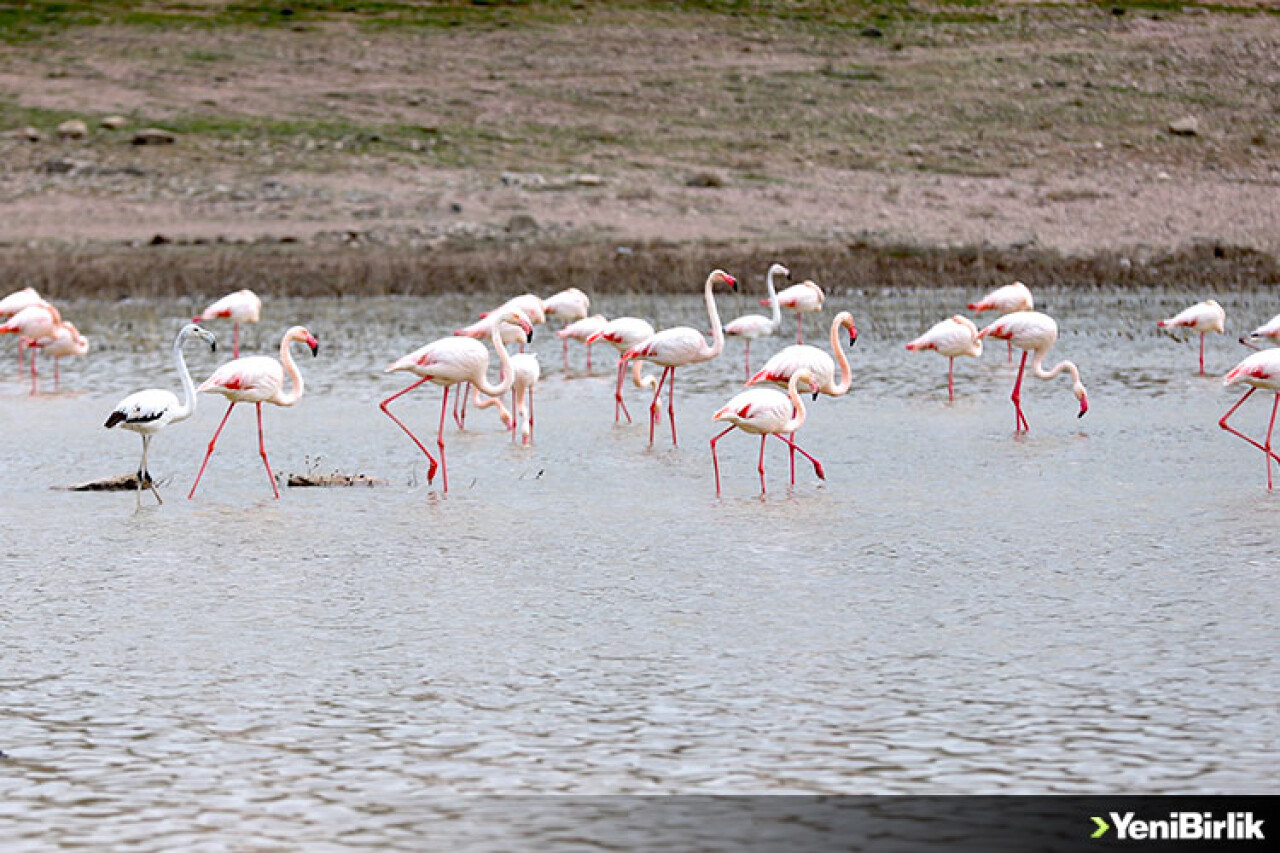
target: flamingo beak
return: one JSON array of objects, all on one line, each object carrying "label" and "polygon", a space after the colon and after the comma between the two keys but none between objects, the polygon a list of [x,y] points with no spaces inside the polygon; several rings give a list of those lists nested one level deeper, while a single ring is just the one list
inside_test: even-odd
[{"label": "flamingo beak", "polygon": [[319,343],[317,339],[313,336],[308,335],[306,342],[312,352],[314,357],[318,355]]},{"label": "flamingo beak", "polygon": [[818,399],[820,392],[816,387],[812,391],[812,400],[815,401]]},{"label": "flamingo beak", "polygon": [[211,352],[217,352],[217,344],[216,339],[210,341]]},{"label": "flamingo beak", "polygon": [[851,328],[849,335],[849,345],[851,346],[855,345],[858,339],[858,334],[856,328]]},{"label": "flamingo beak", "polygon": [[1081,397],[1081,407],[1077,418],[1082,418],[1086,414],[1088,410],[1088,402],[1087,395]]},{"label": "flamingo beak", "polygon": [[200,316],[196,316],[192,318],[191,322],[193,323],[197,323],[201,322],[203,318]]},{"label": "flamingo beak", "polygon": [[728,283],[732,291],[736,292],[738,289],[737,281],[734,277],[726,275],[725,278],[726,282]]}]

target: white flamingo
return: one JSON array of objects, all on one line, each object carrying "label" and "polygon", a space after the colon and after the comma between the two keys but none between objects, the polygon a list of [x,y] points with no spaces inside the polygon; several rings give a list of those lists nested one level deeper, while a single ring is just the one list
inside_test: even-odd
[{"label": "white flamingo", "polygon": [[[1014,312],[1034,310],[1034,300],[1030,289],[1022,282],[1016,281],[1011,284],[1000,287],[988,293],[978,301],[969,303],[967,307],[976,312],[995,311],[1001,316]],[[1012,343],[1007,343],[1007,361],[1012,362]]]},{"label": "white flamingo", "polygon": [[192,319],[193,324],[218,318],[231,320],[234,325],[233,358],[239,358],[239,339],[240,325],[244,323],[259,323],[262,304],[261,299],[251,290],[243,289],[222,297],[205,308],[203,312]]},{"label": "white flamingo", "polygon": [[1225,334],[1225,311],[1217,301],[1210,299],[1188,307],[1171,318],[1160,320],[1157,324],[1157,328],[1187,328],[1200,335],[1199,355],[1199,375],[1205,375],[1204,358],[1205,335],[1211,332]]},{"label": "white flamingo", "polygon": [[948,400],[954,402],[954,359],[962,356],[981,357],[984,345],[978,335],[978,329],[972,320],[961,315],[956,315],[948,319],[938,322],[922,335],[905,345],[908,351],[933,350],[948,358]]},{"label": "white flamingo", "polygon": [[[791,376],[800,369],[808,369],[818,384],[820,393],[833,397],[842,396],[850,390],[852,378],[850,365],[839,343],[839,332],[843,328],[848,330],[849,345],[853,346],[857,342],[858,333],[852,316],[847,310],[835,315],[830,328],[830,346],[834,357],[812,345],[790,345],[769,359],[761,369],[747,381],[748,386],[769,383],[785,387],[789,384]],[[839,382],[834,381],[837,362],[840,370],[841,377]]]},{"label": "white flamingo", "polygon": [[773,312],[771,317],[755,314],[746,315],[736,318],[725,325],[724,332],[727,337],[739,337],[745,340],[745,378],[750,378],[750,349],[752,340],[776,333],[781,321],[780,305],[774,279],[775,275],[782,275],[789,280],[791,274],[786,267],[774,262],[767,272],[766,281],[769,298],[767,302]]},{"label": "white flamingo", "polygon": [[[1249,390],[1237,401],[1219,421],[1220,427],[1264,452],[1267,468],[1268,490],[1273,489],[1273,482],[1271,464],[1273,459],[1280,461],[1280,457],[1272,449],[1272,435],[1280,403],[1280,349],[1271,348],[1259,351],[1246,358],[1224,376],[1224,386],[1240,384],[1249,386]],[[1274,392],[1272,411],[1264,442],[1260,443],[1229,425],[1228,419],[1258,389]]]},{"label": "white flamingo", "polygon": [[[591,299],[577,287],[571,287],[542,300],[544,311],[547,316],[554,316],[562,320],[565,325],[562,331],[574,322],[588,318]],[[562,341],[563,359],[563,369],[567,372],[569,368],[568,359],[568,336],[558,334]]]},{"label": "white flamingo", "polygon": [[45,355],[54,359],[54,387],[57,391],[60,382],[59,365],[61,359],[70,356],[84,356],[90,348],[89,340],[81,334],[75,325],[67,320],[56,326],[53,334],[29,343],[27,347],[41,350]]},{"label": "white flamingo", "polygon": [[[619,411],[626,416],[628,423],[633,422],[622,397],[622,388],[627,362],[621,355],[633,347],[653,337],[655,333],[654,327],[648,322],[640,318],[632,317],[621,317],[610,321],[586,339],[588,347],[599,341],[603,341],[614,347],[620,353],[617,365],[617,381],[615,389],[615,424],[619,419]],[[654,390],[657,386],[657,377],[643,374],[643,366],[641,362],[631,362],[631,374],[633,385],[644,390]]]},{"label": "white flamingo", "polygon": [[[790,286],[777,295],[777,299],[780,306],[796,312],[797,328],[797,344],[803,344],[803,313],[815,313],[821,311],[825,300],[825,294],[821,287],[811,280],[806,280],[798,284]],[[760,305],[767,305],[766,301],[762,300]]]},{"label": "white flamingo", "polygon": [[[710,443],[714,466],[717,497],[721,491],[716,442],[730,431],[736,428],[761,437],[758,471],[760,476],[761,494],[765,494],[764,450],[767,438],[772,435],[786,443],[793,454],[798,451],[811,461],[818,479],[826,479],[821,463],[794,443],[794,434],[804,423],[806,416],[805,407],[798,393],[799,384],[805,383],[816,396],[817,385],[811,372],[805,368],[794,373],[788,383],[786,394],[771,388],[752,388],[739,393],[713,415],[713,420],[730,422],[730,426],[711,439]],[[794,486],[794,464],[791,473],[791,482]]]},{"label": "white flamingo", "polygon": [[1022,380],[1029,352],[1034,352],[1031,365],[1033,374],[1038,378],[1048,380],[1066,370],[1073,379],[1072,391],[1080,404],[1078,417],[1082,417],[1088,412],[1088,399],[1078,368],[1072,361],[1064,360],[1046,371],[1043,367],[1043,360],[1058,338],[1058,325],[1052,318],[1042,313],[1033,311],[1020,311],[1003,316],[979,332],[980,339],[989,336],[1005,340],[1024,351],[1011,397],[1015,407],[1017,433],[1028,430],[1029,426],[1020,404]]},{"label": "white flamingo", "polygon": [[568,324],[555,334],[565,342],[566,356],[566,370],[567,368],[567,340],[576,340],[584,344],[587,351],[587,372],[590,373],[592,369],[592,337],[603,330],[609,321],[604,315],[596,314]]}]

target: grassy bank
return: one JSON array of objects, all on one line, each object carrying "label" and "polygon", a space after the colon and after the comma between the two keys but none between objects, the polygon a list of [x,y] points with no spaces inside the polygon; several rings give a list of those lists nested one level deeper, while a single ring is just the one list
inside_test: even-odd
[{"label": "grassy bank", "polygon": [[1069,257],[1038,249],[926,248],[855,243],[846,245],[806,245],[765,248],[736,245],[638,246],[621,253],[615,245],[543,246],[429,252],[367,248],[320,250],[297,247],[176,247],[10,250],[0,253],[0,276],[11,289],[31,285],[54,299],[207,296],[244,287],[275,296],[429,295],[450,292],[485,292],[503,296],[526,290],[544,295],[574,285],[589,293],[690,293],[696,291],[709,270],[716,265],[743,277],[758,278],[772,261],[785,261],[797,277],[816,279],[832,296],[884,289],[958,286],[977,292],[1020,279],[1037,286],[1105,287],[1122,286],[1196,290],[1211,280],[1216,290],[1280,285],[1280,262],[1273,256],[1230,246],[1200,245],[1171,253],[1136,259],[1111,252],[1090,257]]}]

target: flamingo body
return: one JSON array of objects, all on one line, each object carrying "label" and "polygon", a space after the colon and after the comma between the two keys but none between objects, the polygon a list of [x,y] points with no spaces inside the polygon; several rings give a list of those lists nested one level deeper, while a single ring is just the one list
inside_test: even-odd
[{"label": "flamingo body", "polygon": [[1005,315],[980,331],[979,339],[989,336],[1008,341],[1014,346],[1024,351],[1011,398],[1015,406],[1017,432],[1027,431],[1030,427],[1020,406],[1022,378],[1027,364],[1028,353],[1034,353],[1031,366],[1033,374],[1040,379],[1051,379],[1066,370],[1073,379],[1072,390],[1080,404],[1078,417],[1082,417],[1088,412],[1088,398],[1077,367],[1073,362],[1064,360],[1048,370],[1043,368],[1043,360],[1058,338],[1058,325],[1049,315],[1034,311],[1020,311]]},{"label": "flamingo body", "polygon": [[1027,286],[1018,280],[1013,283],[1000,287],[987,294],[979,300],[968,304],[968,308],[979,313],[991,310],[995,311],[1001,315],[1021,311],[1029,311],[1034,310],[1034,300],[1031,292]]},{"label": "flamingo body", "polygon": [[933,350],[948,358],[948,388],[949,400],[954,400],[954,358],[965,356],[980,357],[983,350],[983,344],[978,335],[978,329],[971,319],[960,315],[956,315],[948,319],[938,322],[922,335],[906,344],[907,351]]},{"label": "flamingo body", "polygon": [[9,294],[0,300],[0,319],[4,319],[12,316],[25,308],[36,306],[45,307],[50,307],[49,303],[42,298],[34,288],[27,287]]},{"label": "flamingo body", "polygon": [[238,357],[239,330],[242,323],[259,323],[262,301],[252,290],[243,289],[224,296],[207,306],[202,313],[193,318],[192,322],[196,323],[216,319],[228,319],[234,323],[233,356]]},{"label": "flamingo body", "polygon": [[781,321],[779,300],[774,280],[775,275],[780,275],[790,278],[790,271],[784,266],[774,262],[767,272],[766,281],[769,298],[764,304],[772,308],[771,318],[756,314],[746,315],[736,318],[725,325],[724,332],[727,337],[737,337],[745,340],[744,368],[746,376],[750,378],[750,347],[753,340],[776,333]]},{"label": "flamingo body", "polygon": [[[1228,411],[1219,421],[1220,427],[1264,452],[1267,466],[1268,491],[1273,488],[1272,461],[1280,461],[1280,457],[1272,450],[1272,437],[1277,414],[1280,409],[1280,349],[1271,348],[1258,351],[1244,359],[1224,376],[1224,386],[1245,385],[1250,388]],[[1272,391],[1274,396],[1271,416],[1264,441],[1259,442],[1229,425],[1229,419],[1256,390]]]},{"label": "flamingo body", "polygon": [[[602,340],[614,347],[620,353],[617,365],[618,379],[615,389],[615,424],[619,421],[620,413],[625,415],[629,424],[632,420],[622,396],[622,384],[627,362],[621,355],[627,351],[656,334],[654,328],[648,321],[633,317],[623,317],[608,321],[598,330],[586,338],[587,347]],[[651,375],[643,375],[641,362],[633,361],[631,373],[633,384],[642,389],[651,390],[657,387],[657,379]]]},{"label": "flamingo body", "polygon": [[[766,492],[763,461],[765,442],[768,436],[791,436],[805,422],[806,412],[798,393],[800,383],[806,383],[815,394],[818,386],[809,370],[801,369],[792,375],[785,394],[772,388],[751,388],[736,395],[713,415],[713,420],[729,422],[730,426],[710,440],[715,472],[717,497],[720,493],[719,465],[716,450],[716,442],[735,427],[751,434],[761,436],[760,456],[758,466],[762,494]],[[800,452],[813,462],[818,479],[826,479],[820,463],[796,445],[793,439],[782,439],[793,452]],[[794,486],[794,463],[792,469],[792,483]]]},{"label": "flamingo body", "polygon": [[[20,368],[23,351],[40,339],[54,336],[62,322],[58,309],[47,303],[29,305],[20,309],[0,325],[0,334],[15,334],[19,337],[18,347]],[[32,395],[36,392],[37,374],[36,355],[33,351],[30,366]]]},{"label": "flamingo body", "polygon": [[588,296],[578,288],[571,287],[542,300],[542,306],[546,316],[554,316],[568,323],[585,318],[589,315],[590,301]]},{"label": "flamingo body", "polygon": [[[797,344],[803,344],[803,313],[815,313],[821,310],[825,301],[825,293],[813,280],[806,280],[798,284],[790,286],[777,294],[777,302],[779,306],[796,312],[797,328]],[[766,301],[762,300],[761,305],[767,305]]]},{"label": "flamingo body", "polygon": [[70,356],[83,356],[89,351],[90,345],[89,340],[81,334],[73,323],[65,320],[55,328],[54,333],[29,344],[30,347],[40,349],[45,355],[54,358],[55,390],[59,381],[59,363],[62,358]]},{"label": "flamingo body", "polygon": [[1204,359],[1204,351],[1205,335],[1212,332],[1221,334],[1225,332],[1225,311],[1217,301],[1210,299],[1188,307],[1171,318],[1160,320],[1157,324],[1157,328],[1186,328],[1200,335],[1199,360],[1200,374],[1205,376]]},{"label": "flamingo body", "polygon": [[[794,374],[803,369],[810,372],[821,393],[830,396],[841,396],[848,392],[852,378],[848,361],[839,344],[839,332],[842,327],[848,330],[850,347],[856,342],[858,334],[851,313],[841,311],[833,320],[830,331],[830,345],[835,358],[815,346],[802,344],[788,346],[770,358],[761,369],[748,380],[747,385],[768,383],[786,387]],[[840,382],[836,381],[837,358],[841,374]]]}]

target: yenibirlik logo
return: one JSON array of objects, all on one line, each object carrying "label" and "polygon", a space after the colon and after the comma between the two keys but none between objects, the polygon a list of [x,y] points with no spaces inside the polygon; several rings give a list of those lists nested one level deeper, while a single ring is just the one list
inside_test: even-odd
[{"label": "yenibirlik logo", "polygon": [[[1116,832],[1116,840],[1266,840],[1263,831],[1264,820],[1254,818],[1252,812],[1229,812],[1225,819],[1214,819],[1213,812],[1171,812],[1167,820],[1146,820],[1136,818],[1134,812],[1124,813],[1108,812]],[[1102,817],[1092,816],[1096,828],[1090,837],[1096,839],[1105,836],[1111,827]]]}]

